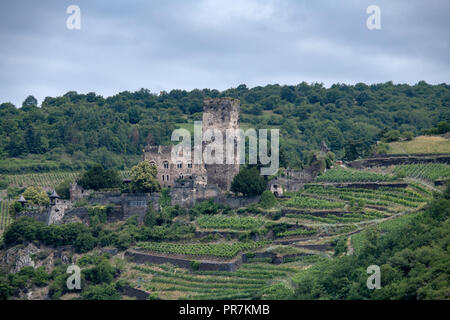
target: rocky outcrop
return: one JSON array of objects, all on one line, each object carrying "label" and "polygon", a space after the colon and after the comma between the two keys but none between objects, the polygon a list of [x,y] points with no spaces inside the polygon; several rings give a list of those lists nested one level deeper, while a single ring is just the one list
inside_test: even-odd
[{"label": "rocky outcrop", "polygon": [[17,273],[25,267],[30,267],[37,268],[43,266],[47,272],[51,272],[53,269],[55,259],[60,259],[62,263],[67,264],[71,262],[73,250],[71,246],[62,246],[57,248],[57,249],[45,246],[38,246],[32,243],[29,243],[25,245],[19,245],[9,248],[5,251],[3,251],[3,256],[0,256],[0,263],[3,269],[8,273]]},{"label": "rocky outcrop", "polygon": [[7,250],[3,258],[2,263],[10,267],[10,273],[17,273],[23,268],[27,266],[35,267],[35,263],[32,258],[32,255],[36,254],[39,250],[35,245],[31,243],[24,247],[16,246],[11,248]]}]

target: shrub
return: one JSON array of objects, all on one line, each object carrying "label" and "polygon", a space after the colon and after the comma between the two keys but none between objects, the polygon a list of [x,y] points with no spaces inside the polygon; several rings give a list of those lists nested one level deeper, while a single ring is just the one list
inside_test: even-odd
[{"label": "shrub", "polygon": [[120,295],[113,284],[105,284],[101,285],[96,285],[90,286],[80,294],[84,300],[120,300]]},{"label": "shrub", "polygon": [[191,262],[191,268],[194,272],[195,271],[199,270],[200,264],[200,262],[194,260],[192,261]]},{"label": "shrub", "polygon": [[24,198],[31,204],[44,206],[50,204],[50,201],[48,196],[46,192],[40,188],[35,187],[31,186],[26,189],[23,193]]},{"label": "shrub", "polygon": [[60,183],[55,189],[55,190],[57,193],[61,198],[62,199],[70,199],[70,185],[72,181],[68,179]]},{"label": "shrub", "polygon": [[5,177],[0,176],[0,190],[2,189],[6,189],[8,185],[8,182]]},{"label": "shrub", "polygon": [[92,236],[91,234],[86,232],[79,235],[76,239],[74,243],[74,247],[75,247],[77,251],[81,253],[90,251],[91,250],[97,246],[97,239]]},{"label": "shrub", "polygon": [[106,171],[101,165],[96,165],[84,173],[77,183],[85,189],[91,189],[96,190],[108,188],[115,188],[121,186],[121,181],[118,174],[116,170],[111,169]]},{"label": "shrub", "polygon": [[112,282],[118,271],[109,262],[109,261],[104,258],[94,267],[82,270],[87,280],[95,284],[107,283],[108,284]]},{"label": "shrub", "polygon": [[159,203],[160,207],[163,208],[167,207],[171,205],[171,201],[170,192],[168,188],[163,188],[165,189],[162,189],[160,194]]},{"label": "shrub", "polygon": [[265,190],[262,194],[260,201],[260,203],[259,203],[262,208],[269,209],[273,207],[277,204],[277,201],[273,193],[269,190]]},{"label": "shrub", "polygon": [[243,168],[233,179],[231,187],[231,191],[235,193],[241,193],[245,196],[253,196],[262,194],[266,188],[267,182],[264,178],[256,168]]},{"label": "shrub", "polygon": [[143,161],[131,168],[131,188],[133,192],[142,192],[147,193],[156,192],[160,190],[160,186],[156,178],[157,174],[157,170],[155,166],[150,165],[149,161]]}]

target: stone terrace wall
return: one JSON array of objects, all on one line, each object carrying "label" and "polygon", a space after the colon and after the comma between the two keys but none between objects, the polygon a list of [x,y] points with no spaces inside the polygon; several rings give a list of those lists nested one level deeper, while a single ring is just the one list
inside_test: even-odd
[{"label": "stone terrace wall", "polygon": [[[133,250],[129,250],[125,252],[125,257],[135,263],[142,264],[148,263],[155,264],[162,264],[169,263],[185,269],[192,270],[191,263],[193,261],[197,261],[199,265],[198,271],[227,271],[232,272],[236,271],[241,264],[247,262],[250,257],[245,253],[241,254],[237,257],[231,260],[225,261],[208,261],[194,258],[196,257],[188,258],[172,257],[164,256],[152,253],[140,252]],[[251,255],[251,258],[270,258],[272,264],[280,264],[286,261],[287,259],[311,254],[307,253],[300,253],[285,255],[284,256],[278,255],[272,252],[257,252]]]},{"label": "stone terrace wall", "polygon": [[195,257],[190,258],[170,257],[149,253],[138,252],[134,250],[129,250],[125,252],[125,257],[134,262],[143,264],[145,263],[160,264],[169,263],[179,267],[187,269],[192,270],[191,264],[194,260],[199,262],[199,271],[236,271],[237,267],[243,262],[243,254],[234,260],[226,261],[210,261],[200,260]]},{"label": "stone terrace wall", "polygon": [[217,203],[230,206],[232,208],[240,208],[259,201],[260,196],[250,197],[244,197],[226,196],[216,185],[196,185],[192,183],[183,185],[177,184],[171,190],[172,205],[178,205],[184,208],[189,208],[194,206],[195,204],[203,201],[212,199]]},{"label": "stone terrace wall", "polygon": [[50,209],[49,209],[42,212],[32,211],[25,211],[18,213],[17,214],[17,218],[22,217],[28,217],[32,218],[37,221],[43,222],[43,223],[47,224],[49,223],[50,213],[51,213]]},{"label": "stone terrace wall", "polygon": [[150,200],[155,211],[159,209],[159,194],[155,193],[151,194],[122,194],[119,192],[97,192],[89,197],[88,201],[90,205],[106,205],[113,204],[114,208],[109,220],[112,221],[125,220],[132,216],[137,216],[139,222],[142,222],[147,210],[148,203]]},{"label": "stone terrace wall", "polygon": [[332,186],[338,188],[355,188],[374,189],[378,189],[383,187],[398,188],[406,188],[408,187],[408,183],[400,182],[396,183],[396,182],[389,183],[379,182],[347,182],[349,183],[341,182],[343,183],[337,182],[338,183],[330,182],[327,182],[323,183],[318,183],[313,185],[328,186]]},{"label": "stone terrace wall", "polygon": [[443,163],[450,164],[450,154],[437,155],[433,154],[427,154],[417,155],[403,155],[399,156],[395,155],[391,156],[387,155],[383,157],[378,156],[362,160],[358,160],[348,163],[348,167],[349,166],[356,169],[360,169],[368,167],[379,166],[386,166],[407,164],[426,163]]}]

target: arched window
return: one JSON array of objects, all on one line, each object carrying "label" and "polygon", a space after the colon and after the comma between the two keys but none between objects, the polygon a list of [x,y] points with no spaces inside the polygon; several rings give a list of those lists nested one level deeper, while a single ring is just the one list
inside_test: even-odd
[{"label": "arched window", "polygon": [[192,168],[192,163],[190,162],[187,163],[188,168]]},{"label": "arched window", "polygon": [[152,160],[151,162],[150,160],[150,165],[155,166],[156,166],[156,162]]},{"label": "arched window", "polygon": [[177,163],[177,168],[180,169],[182,168],[182,163],[180,162]]},{"label": "arched window", "polygon": [[168,169],[169,167],[169,162],[168,161],[164,161],[163,164],[164,169]]}]

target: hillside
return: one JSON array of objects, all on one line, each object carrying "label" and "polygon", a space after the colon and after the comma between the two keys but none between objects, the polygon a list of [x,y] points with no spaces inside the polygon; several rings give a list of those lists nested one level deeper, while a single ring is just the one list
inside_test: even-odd
[{"label": "hillside", "polygon": [[[133,216],[124,221],[110,220],[114,206],[95,203],[95,196],[77,204],[77,211],[85,210],[88,216],[69,219],[65,224],[48,226],[29,218],[12,219],[3,214],[4,243],[0,251],[0,256],[8,256],[8,262],[0,265],[1,293],[3,298],[60,299],[120,299],[149,297],[153,299],[284,299],[289,298],[312,299],[390,299],[413,299],[448,298],[448,280],[441,272],[446,266],[448,251],[445,245],[448,232],[448,189],[442,197],[443,186],[434,187],[432,180],[407,172],[399,177],[396,170],[405,170],[404,166],[376,170],[359,170],[337,167],[328,170],[298,192],[288,193],[282,198],[273,198],[234,210],[207,200],[187,210],[160,200],[160,210],[148,209],[142,224]],[[390,278],[382,278],[386,289],[373,293],[365,288],[366,264],[379,264]],[[82,268],[85,284],[81,291],[69,292],[65,286],[65,268],[73,261]],[[423,164],[420,171],[429,178],[446,177],[450,174],[450,165]],[[325,291],[320,288],[326,283],[330,284]],[[413,257],[417,263],[411,264],[409,257]]]},{"label": "hillside", "polygon": [[103,97],[94,93],[81,94],[71,91],[60,97],[47,97],[40,103],[32,97],[27,98],[19,109],[7,102],[0,104],[0,174],[23,173],[35,173],[43,171],[56,171],[81,170],[100,162],[107,168],[128,169],[139,160],[146,144],[169,144],[171,132],[177,127],[191,128],[194,120],[201,120],[203,99],[207,97],[229,97],[241,99],[241,124],[243,128],[280,128],[283,167],[299,167],[308,162],[311,152],[318,149],[323,140],[339,158],[351,160],[369,153],[372,146],[387,128],[417,135],[443,121],[450,121],[449,101],[450,89],[446,84],[430,85],[423,81],[413,85],[388,83],[368,85],[361,83],[355,85],[335,84],[328,88],[319,83],[308,84],[304,82],[294,86],[268,85],[261,87],[249,88],[245,85],[222,91],[208,89],[187,91],[177,90],[155,94],[145,89],[134,92],[125,91],[110,97]]},{"label": "hillside", "polygon": [[[448,188],[445,196],[438,197],[423,211],[382,223],[359,234],[352,236],[351,241],[356,253],[331,260],[322,262],[305,271],[294,276],[294,280],[296,289],[294,297],[300,299],[398,299],[406,300],[415,299],[450,299],[449,273],[450,263],[448,246],[450,227],[450,189]],[[377,290],[370,290],[365,286],[366,278],[360,273],[370,265],[379,265],[381,270],[381,288]]]}]

